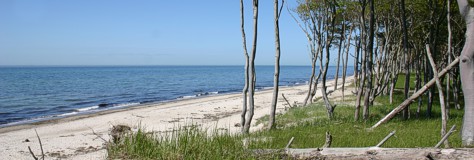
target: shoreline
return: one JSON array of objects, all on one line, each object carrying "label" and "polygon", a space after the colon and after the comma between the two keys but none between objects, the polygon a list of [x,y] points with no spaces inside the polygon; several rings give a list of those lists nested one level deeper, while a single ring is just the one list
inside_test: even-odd
[{"label": "shoreline", "polygon": [[[106,152],[103,139],[107,140],[110,138],[108,132],[112,125],[124,124],[130,126],[134,129],[141,127],[148,131],[159,132],[165,132],[173,129],[177,126],[183,126],[191,124],[196,124],[202,127],[208,128],[213,127],[217,129],[227,130],[230,133],[240,133],[240,128],[235,124],[240,123],[240,116],[242,104],[242,93],[228,93],[174,100],[173,101],[140,105],[82,115],[78,115],[27,124],[5,127],[0,129],[0,141],[3,145],[0,148],[0,153],[7,159],[21,159],[32,158],[28,151],[28,146],[32,146],[33,152],[37,154],[42,152],[39,149],[35,131],[36,129],[41,139],[46,157],[50,158],[73,159],[104,159],[106,156]],[[251,132],[260,130],[264,127],[262,123],[256,127],[255,123],[257,119],[266,115],[270,112],[270,104],[273,90],[270,88],[257,91],[255,95],[255,114],[252,123]],[[283,113],[286,103],[281,96],[281,92],[286,96],[291,103],[295,101],[300,104],[304,99],[307,93],[308,85],[299,85],[286,87],[280,86],[280,95],[278,100],[277,113]],[[346,78],[346,85],[351,83],[352,76]],[[328,81],[328,86],[333,86],[334,80]],[[320,93],[315,96],[320,96]]]},{"label": "shoreline", "polygon": [[[211,94],[200,94],[190,95],[181,96],[177,98],[152,102],[131,102],[122,104],[118,104],[118,106],[108,107],[102,109],[98,106],[92,106],[83,108],[79,108],[72,112],[63,113],[58,115],[50,115],[46,117],[35,117],[31,119],[27,119],[19,121],[3,124],[0,125],[0,133],[3,133],[7,131],[12,131],[16,128],[23,129],[28,127],[25,126],[33,126],[45,123],[48,123],[57,121],[61,121],[61,119],[77,119],[110,113],[130,110],[144,107],[148,107],[153,106],[176,102],[189,100],[209,97],[218,96],[238,94],[242,93],[238,91],[217,91],[215,92],[205,92]],[[296,84],[289,85],[279,86],[280,88],[291,87],[305,86],[309,84],[296,83]],[[270,87],[261,87],[260,89],[256,89],[256,92],[271,90],[274,88],[269,86]],[[81,111],[76,111],[83,109],[93,107],[97,107],[98,109],[87,110]],[[333,78],[329,81],[334,80]]]},{"label": "shoreline", "polygon": [[[24,129],[26,129],[43,124],[52,124],[59,123],[65,121],[69,121],[92,117],[107,114],[118,112],[126,111],[143,108],[149,107],[153,107],[159,105],[164,105],[174,103],[183,102],[196,99],[213,97],[217,96],[234,95],[241,95],[241,92],[226,92],[222,93],[212,94],[199,96],[195,95],[191,96],[183,96],[179,98],[154,102],[147,102],[145,103],[137,102],[137,104],[127,106],[97,110],[93,110],[86,112],[70,115],[63,116],[57,115],[53,115],[50,117],[41,118],[37,118],[0,125],[0,134],[2,133]],[[279,86],[280,88],[295,87],[306,86],[309,84],[295,84],[293,85]],[[273,87],[262,87],[262,89],[256,89],[256,93],[258,92],[269,91],[269,90],[273,91]],[[328,80],[333,81],[334,79]]]}]

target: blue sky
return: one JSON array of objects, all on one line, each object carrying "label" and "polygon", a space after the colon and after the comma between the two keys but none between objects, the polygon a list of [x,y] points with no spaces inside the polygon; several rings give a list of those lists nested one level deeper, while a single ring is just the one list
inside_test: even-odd
[{"label": "blue sky", "polygon": [[[152,0],[8,0],[0,0],[0,65],[240,65],[244,65],[240,27],[240,0],[209,0],[197,1],[193,0],[181,1]],[[285,8],[280,25],[283,65],[310,65],[306,37],[291,17]],[[265,0],[260,2],[259,37],[256,64],[261,65],[270,65],[274,64],[273,1]],[[250,0],[246,0],[246,27],[249,44],[251,41],[251,11]],[[296,0],[285,3],[291,8],[296,6]]]}]

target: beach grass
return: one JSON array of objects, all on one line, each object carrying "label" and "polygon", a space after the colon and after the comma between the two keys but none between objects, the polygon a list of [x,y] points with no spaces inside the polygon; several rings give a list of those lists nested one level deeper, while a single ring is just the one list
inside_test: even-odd
[{"label": "beach grass", "polygon": [[109,143],[107,150],[108,152],[108,159],[163,159],[165,160],[186,159],[192,160],[199,159],[278,159],[271,156],[278,156],[276,155],[268,155],[265,157],[257,157],[245,147],[252,141],[245,141],[245,135],[232,135],[226,131],[214,129],[209,132],[205,129],[195,126],[191,126],[189,127],[179,127],[170,132],[164,133],[148,133],[141,129],[134,133],[125,137],[120,143]]},{"label": "beach grass", "polygon": [[[371,107],[369,119],[365,120],[354,121],[354,115],[353,96],[347,96],[348,101],[339,104],[335,111],[335,117],[331,120],[327,118],[325,107],[321,101],[305,107],[290,108],[286,113],[277,116],[277,129],[269,131],[263,130],[246,135],[234,134],[215,130],[211,131],[197,127],[181,127],[168,134],[150,134],[141,130],[126,138],[122,143],[109,145],[108,150],[109,159],[239,159],[279,159],[282,155],[274,154],[266,155],[266,157],[257,157],[252,151],[256,149],[281,149],[285,147],[290,139],[295,138],[290,148],[318,148],[323,146],[327,131],[333,136],[332,147],[373,147],[392,131],[396,131],[395,136],[390,139],[381,147],[392,148],[407,148],[434,147],[441,138],[441,120],[439,102],[435,100],[431,117],[425,117],[424,113],[419,117],[414,117],[417,109],[414,103],[410,109],[411,117],[408,121],[397,117],[373,130],[368,129],[395,107],[403,101],[403,95],[400,90],[394,96],[395,103],[390,104],[387,96],[379,96]],[[449,137],[450,147],[461,147],[460,129],[462,122],[463,111],[452,108],[449,114],[448,129],[453,125],[457,126],[456,131]],[[258,123],[267,123],[268,117],[257,119]],[[426,108],[425,103],[422,107],[423,113]]]}]

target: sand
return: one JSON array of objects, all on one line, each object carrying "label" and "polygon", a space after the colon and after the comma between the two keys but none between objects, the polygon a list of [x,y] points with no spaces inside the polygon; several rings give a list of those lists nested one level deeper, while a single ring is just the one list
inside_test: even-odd
[{"label": "sand", "polygon": [[[119,110],[107,111],[86,115],[82,115],[31,124],[0,128],[0,159],[32,159],[28,149],[29,145],[35,154],[39,155],[41,152],[35,132],[35,129],[40,136],[47,159],[105,159],[107,156],[104,140],[110,140],[109,131],[113,125],[121,124],[130,126],[135,130],[140,126],[148,131],[161,132],[169,131],[181,126],[193,124],[212,129],[226,130],[232,133],[240,133],[240,127],[236,126],[240,121],[240,116],[242,104],[242,94],[238,93],[234,94],[228,94],[178,100],[171,102],[138,106]],[[260,130],[265,126],[261,125],[254,125],[257,119],[269,114],[273,90],[264,90],[262,91],[257,91],[255,97],[255,113],[251,128],[251,132]],[[281,95],[282,92],[291,103],[297,103],[301,104],[304,101],[308,88],[307,84],[302,86],[280,87],[280,94],[278,100],[277,113],[281,113],[285,111],[286,103]],[[328,81],[328,88],[330,92],[333,88],[334,81]],[[346,85],[353,81],[349,77],[346,81]],[[317,91],[316,98],[321,95],[320,91]],[[341,92],[334,92],[332,96]],[[343,81],[339,79],[339,85]],[[346,91],[347,95],[351,91]]]}]

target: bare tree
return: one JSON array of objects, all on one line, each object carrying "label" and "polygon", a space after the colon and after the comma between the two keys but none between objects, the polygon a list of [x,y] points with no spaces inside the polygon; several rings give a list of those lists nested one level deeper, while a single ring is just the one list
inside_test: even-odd
[{"label": "bare tree", "polygon": [[274,0],[274,16],[275,36],[275,46],[276,50],[275,57],[275,64],[274,83],[273,94],[271,107],[269,128],[272,129],[276,128],[275,121],[276,107],[278,98],[279,86],[279,82],[280,62],[280,46],[279,25],[279,20],[284,3],[284,0],[282,0],[282,3],[280,7],[279,4],[279,0]]},{"label": "bare tree", "polygon": [[465,107],[465,111],[463,119],[462,135],[462,140],[463,146],[474,146],[474,0],[457,0],[459,7],[460,12],[466,23],[466,33],[465,44],[460,57],[461,60],[460,64],[460,68],[462,87],[464,95]]},{"label": "bare tree", "polygon": [[245,129],[244,125],[246,121],[245,116],[246,116],[247,108],[247,97],[249,85],[249,57],[246,44],[246,37],[244,23],[245,18],[244,15],[244,5],[243,0],[240,1],[241,19],[241,29],[242,35],[243,47],[245,59],[246,63],[245,61],[244,81],[244,87],[242,92],[243,96],[243,104],[241,116],[241,130],[244,134],[246,132]]},{"label": "bare tree", "polygon": [[[252,48],[250,58],[247,51],[246,43],[246,39],[244,27],[244,7],[243,0],[241,0],[241,26],[243,42],[244,52],[246,60],[245,72],[245,85],[243,91],[243,108],[241,116],[242,133],[249,133],[250,127],[251,122],[254,114],[254,97],[256,77],[255,70],[255,65],[254,61],[255,61],[257,42],[258,12],[258,0],[252,0],[253,8],[253,37]],[[247,112],[247,95],[248,97],[248,107],[249,111]],[[245,117],[246,112],[248,117]]]}]

